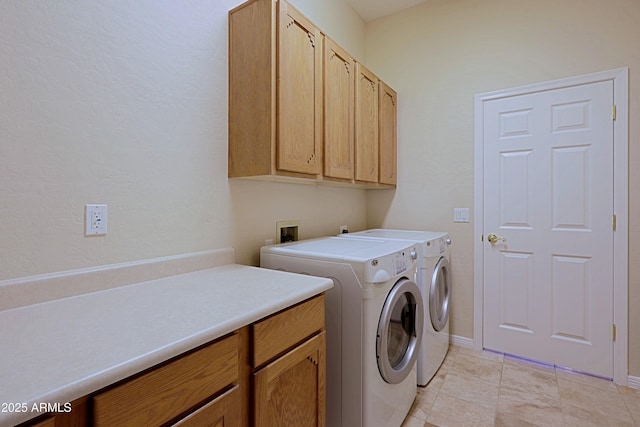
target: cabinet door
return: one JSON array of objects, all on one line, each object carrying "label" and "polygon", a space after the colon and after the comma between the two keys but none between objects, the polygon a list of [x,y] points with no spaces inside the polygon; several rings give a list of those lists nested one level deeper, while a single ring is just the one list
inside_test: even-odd
[{"label": "cabinet door", "polygon": [[324,175],[331,178],[353,179],[354,175],[354,136],[353,132],[354,114],[354,60],[350,55],[329,38],[325,38],[324,59]]},{"label": "cabinet door", "polygon": [[380,108],[379,112],[380,116],[379,120],[380,128],[379,132],[380,144],[380,175],[379,182],[385,184],[396,185],[397,143],[397,96],[396,92],[383,82],[380,82]]},{"label": "cabinet door", "polygon": [[197,410],[173,425],[173,427],[201,427],[205,426],[220,427],[237,427],[241,425],[240,401],[241,394],[237,385],[230,390]]},{"label": "cabinet door", "polygon": [[378,80],[376,76],[360,64],[356,63],[356,74],[355,135],[355,179],[359,181],[372,182],[378,182],[379,143],[378,104],[379,100],[378,91]]},{"label": "cabinet door", "polygon": [[320,31],[309,21],[284,1],[280,1],[278,55],[278,106],[277,131],[278,135],[277,156],[277,168],[284,171],[316,175],[321,173],[322,103],[322,43]]},{"label": "cabinet door", "polygon": [[324,427],[326,422],[325,407],[326,398],[325,385],[326,377],[325,332],[322,332],[263,368],[254,374],[254,426],[259,427]]}]

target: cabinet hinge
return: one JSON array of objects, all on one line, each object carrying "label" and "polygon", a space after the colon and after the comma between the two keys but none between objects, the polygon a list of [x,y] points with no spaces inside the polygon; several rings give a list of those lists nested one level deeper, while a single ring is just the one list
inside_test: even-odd
[{"label": "cabinet hinge", "polygon": [[615,341],[616,341],[616,326],[614,323],[612,326],[612,340]]},{"label": "cabinet hinge", "polygon": [[615,214],[612,217],[612,227],[613,231],[616,231],[617,223],[617,218]]},{"label": "cabinet hinge", "polygon": [[617,117],[617,108],[615,104],[613,105],[612,106],[612,120],[615,121]]},{"label": "cabinet hinge", "polygon": [[484,240],[484,234],[482,234],[481,239],[482,243]]}]

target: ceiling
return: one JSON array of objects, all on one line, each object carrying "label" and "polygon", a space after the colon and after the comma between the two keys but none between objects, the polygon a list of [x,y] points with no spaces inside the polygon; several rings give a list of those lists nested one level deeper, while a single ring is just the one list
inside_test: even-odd
[{"label": "ceiling", "polygon": [[416,5],[424,2],[427,0],[344,0],[353,7],[358,14],[362,17],[364,21],[369,22],[380,17],[385,16]]}]

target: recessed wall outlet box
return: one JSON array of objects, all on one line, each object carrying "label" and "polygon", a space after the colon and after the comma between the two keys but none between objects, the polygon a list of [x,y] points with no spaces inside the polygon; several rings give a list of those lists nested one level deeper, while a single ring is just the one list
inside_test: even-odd
[{"label": "recessed wall outlet box", "polygon": [[85,207],[85,236],[103,235],[107,234],[108,211],[106,204],[87,204]]},{"label": "recessed wall outlet box", "polygon": [[469,222],[469,208],[454,208],[454,222],[458,222],[467,223]]},{"label": "recessed wall outlet box", "polygon": [[287,221],[278,221],[276,224],[276,241],[279,245],[279,243],[284,243],[299,240],[299,234],[300,220],[289,220]]}]

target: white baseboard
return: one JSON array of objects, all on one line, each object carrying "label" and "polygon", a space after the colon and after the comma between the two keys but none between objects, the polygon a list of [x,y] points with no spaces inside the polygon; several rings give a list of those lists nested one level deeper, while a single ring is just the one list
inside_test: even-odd
[{"label": "white baseboard", "polygon": [[628,376],[628,387],[638,389],[640,389],[640,377],[630,376]]},{"label": "white baseboard", "polygon": [[451,335],[450,337],[450,341],[452,345],[454,345],[459,346],[464,348],[473,349],[473,339],[459,336]]},{"label": "white baseboard", "polygon": [[234,250],[230,248],[220,249],[176,255],[94,267],[0,281],[0,311],[53,300],[132,284],[219,266],[234,263]]}]

